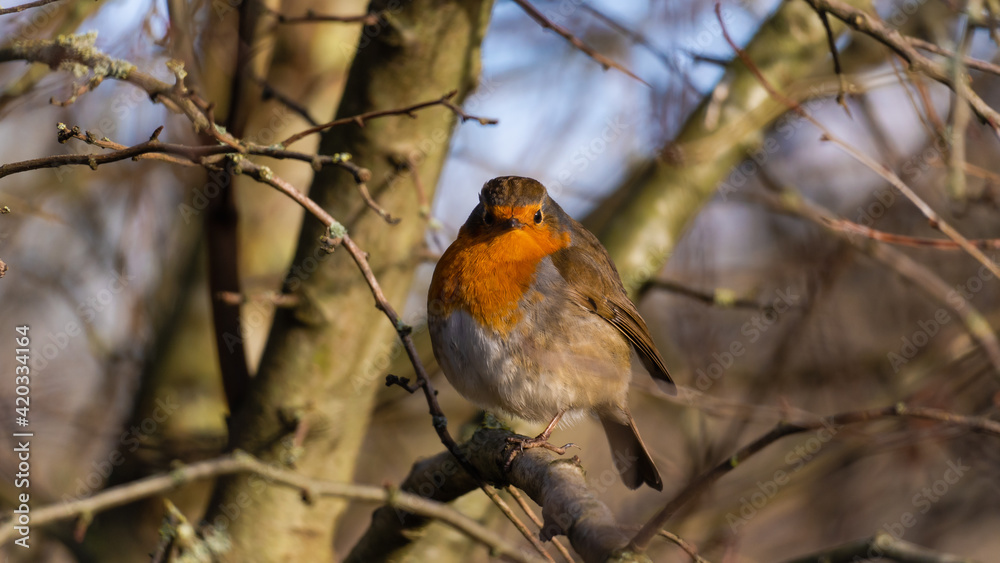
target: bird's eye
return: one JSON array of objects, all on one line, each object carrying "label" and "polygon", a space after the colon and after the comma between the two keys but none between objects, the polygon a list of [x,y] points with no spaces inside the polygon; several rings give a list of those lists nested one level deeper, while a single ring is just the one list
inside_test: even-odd
[{"label": "bird's eye", "polygon": [[485,225],[489,226],[493,224],[495,220],[495,215],[491,212],[487,211],[483,216],[483,221]]},{"label": "bird's eye", "polygon": [[543,218],[541,210],[538,210],[534,216],[534,221],[537,225],[541,223]]}]

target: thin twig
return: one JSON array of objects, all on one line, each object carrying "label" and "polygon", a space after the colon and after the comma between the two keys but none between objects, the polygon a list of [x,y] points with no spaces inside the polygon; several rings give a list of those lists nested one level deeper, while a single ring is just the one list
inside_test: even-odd
[{"label": "thin twig", "polygon": [[[948,155],[947,191],[952,200],[960,204],[964,204],[967,196],[967,183],[963,164],[966,160],[966,137],[970,114],[969,106],[960,92],[956,91],[953,96],[951,107],[950,148]],[[970,49],[973,33],[968,16],[966,16],[966,23],[963,27],[951,65],[952,80],[957,83],[969,80],[969,76],[964,65],[964,60]]]},{"label": "thin twig", "polygon": [[[327,228],[339,224],[329,213],[313,200],[298,190],[288,182],[277,176],[268,167],[259,165],[243,157],[237,155],[232,157],[234,161],[234,172],[238,174],[244,174],[262,183],[272,186],[288,196],[301,205],[304,209],[322,222]],[[340,243],[340,239],[333,239],[328,244],[333,247]]]},{"label": "thin twig", "polygon": [[817,11],[825,30],[828,42],[828,46],[831,53],[834,67],[834,72],[838,79],[840,88],[836,97],[837,103],[842,106],[850,118],[850,111],[846,101],[847,84],[845,75],[843,74],[839,56],[836,44],[836,40],[826,12],[822,11]]},{"label": "thin twig", "polygon": [[954,241],[960,247],[988,269],[995,276],[1000,277],[1000,267],[986,256],[978,247],[948,223],[928,204],[921,198],[904,182],[886,166],[873,160],[867,155],[851,146],[839,138],[825,132],[824,139],[830,141],[851,156],[869,168],[891,184],[912,202],[928,219],[932,227],[937,229]]},{"label": "thin twig", "polygon": [[911,69],[947,86],[968,102],[976,114],[993,130],[996,135],[1000,136],[1000,114],[975,93],[966,81],[954,81],[951,74],[945,66],[921,54],[910,41],[896,30],[889,27],[877,16],[869,14],[839,0],[805,0],[818,12],[827,12],[833,15],[855,30],[869,36],[887,46],[906,60]]},{"label": "thin twig", "polygon": [[443,105],[461,117],[463,121],[474,119],[485,125],[491,125],[499,122],[495,119],[474,117],[467,114],[449,101],[458,94],[456,89],[437,99],[424,102],[401,108],[373,111],[353,116],[336,119],[327,123],[315,126],[288,137],[279,144],[286,147],[307,136],[340,125],[354,123],[363,128],[367,120],[380,117],[395,115],[404,115],[414,117],[413,112],[432,106]]},{"label": "thin twig", "polygon": [[515,527],[521,534],[542,556],[548,563],[556,563],[552,556],[545,549],[538,537],[534,534],[514,512],[511,508],[500,496],[494,487],[485,484],[482,489],[489,498],[498,507],[508,520],[512,522]]},{"label": "thin twig", "polygon": [[264,146],[253,143],[245,143],[235,148],[230,145],[200,145],[194,146],[161,142],[156,139],[162,126],[151,137],[150,141],[131,146],[122,145],[104,137],[99,138],[88,131],[82,133],[78,127],[69,128],[62,124],[58,124],[60,143],[74,138],[110,151],[105,153],[57,155],[0,165],[0,178],[11,174],[38,169],[72,165],[87,165],[93,168],[100,164],[127,159],[155,159],[188,166],[216,166],[227,155],[242,153],[279,159],[291,159],[309,163],[317,170],[327,165],[334,165],[350,173],[356,182],[361,183],[370,178],[370,171],[351,162],[350,155],[341,153],[333,155],[318,155],[280,149],[272,146]]},{"label": "thin twig", "polygon": [[614,68],[624,73],[630,77],[646,85],[652,87],[648,83],[640,78],[627,68],[611,59],[599,53],[594,49],[590,47],[566,29],[550,20],[526,0],[514,0],[527,14],[544,28],[551,29],[566,40],[577,49],[598,63],[605,69]]},{"label": "thin twig", "polygon": [[838,219],[821,207],[811,203],[792,191],[779,189],[777,195],[763,197],[764,201],[777,211],[791,213],[828,228],[861,251],[887,266],[891,271],[915,285],[944,306],[955,312],[961,320],[966,330],[982,347],[991,363],[994,375],[1000,375],[1000,342],[983,314],[979,311],[964,297],[929,268],[911,258],[906,254],[887,246],[870,244],[867,240],[860,240],[850,232],[837,226]]},{"label": "thin twig", "polygon": [[[892,55],[888,59],[894,75],[902,91],[906,96],[915,114],[929,139],[939,139],[942,129],[938,128],[939,118],[934,108],[927,105],[927,99],[923,95],[926,89],[917,76],[915,80],[907,80],[900,68],[900,58]],[[924,101],[924,113],[921,109],[914,97],[911,87],[919,93]]]},{"label": "thin twig", "polygon": [[876,560],[885,558],[902,563],[975,563],[972,559],[945,553],[936,552],[904,540],[895,537],[883,531],[879,531],[872,537],[855,540],[806,556],[787,561],[787,563],[850,563],[862,560]]},{"label": "thin twig", "polygon": [[373,210],[389,224],[395,224],[399,223],[401,219],[393,216],[376,202],[372,197],[365,182],[356,182],[356,186],[363,200],[369,208]]},{"label": "thin twig", "polygon": [[97,75],[90,78],[86,83],[77,86],[69,98],[63,101],[59,101],[52,97],[50,98],[49,103],[59,107],[66,107],[73,104],[82,95],[97,88],[103,81],[104,77],[100,75]]},{"label": "thin twig", "polygon": [[[94,170],[101,164],[129,159],[150,158],[153,153],[182,156],[189,161],[196,162],[207,156],[233,152],[230,147],[215,145],[192,146],[168,143],[163,143],[154,138],[148,141],[129,147],[115,145],[119,148],[104,153],[90,154],[71,154],[55,155],[0,165],[0,178],[13,174],[32,170],[70,165],[87,165]],[[95,138],[92,144],[109,148],[112,144]],[[64,138],[82,138],[75,131]]]},{"label": "thin twig", "polygon": [[[90,497],[32,509],[32,525],[42,526],[84,515],[108,510],[141,499],[168,492],[193,481],[240,473],[254,473],[274,483],[302,491],[304,498],[327,497],[344,498],[368,502],[386,503],[414,513],[437,519],[514,561],[539,561],[529,556],[494,532],[448,505],[427,499],[418,495],[389,488],[314,479],[293,471],[263,462],[245,453],[238,452],[231,455],[195,463],[161,474],[148,477],[107,489]],[[0,531],[0,546],[9,542],[17,533],[12,526],[4,526]],[[13,513],[7,513],[6,520],[12,519]]]},{"label": "thin twig", "polygon": [[695,478],[669,501],[654,517],[647,522],[633,538],[630,546],[641,553],[676,512],[717,480],[769,445],[787,436],[821,428],[835,429],[844,425],[896,417],[912,417],[959,425],[973,431],[1000,437],[1000,422],[982,417],[961,415],[926,407],[907,406],[902,403],[885,407],[842,413],[810,421],[790,422],[780,422],[771,430],[738,450],[714,467],[707,470]]},{"label": "thin twig", "polygon": [[[529,518],[540,529],[544,529],[544,522],[532,509],[516,487],[508,486],[506,490]],[[574,559],[565,546],[564,547],[557,537],[550,540],[567,563],[575,563]]]},{"label": "thin twig", "polygon": [[[942,250],[964,250],[956,240],[896,234],[878,230],[838,217],[824,215],[819,219],[832,229],[838,230],[850,235],[858,235],[885,243],[901,246]],[[1000,249],[1000,239],[969,239],[969,243],[980,249]]]},{"label": "thin twig", "polygon": [[689,555],[694,563],[710,563],[709,561],[699,555],[697,548],[682,538],[671,532],[664,530],[660,530],[659,535],[667,539],[679,547]]},{"label": "thin twig", "polygon": [[1,16],[13,13],[18,13],[33,8],[39,7],[56,2],[61,0],[37,0],[35,1],[4,9],[0,9],[0,16]]},{"label": "thin twig", "polygon": [[318,121],[313,118],[308,109],[296,101],[275,88],[263,78],[254,76],[254,79],[262,89],[262,99],[266,101],[273,98],[293,111],[307,121],[310,125],[314,126],[318,125]]},{"label": "thin twig", "polygon": [[[953,240],[964,250],[987,268],[995,276],[1000,277],[1000,267],[941,217],[894,173],[882,164],[877,162],[834,135],[807,112],[800,104],[777,91],[746,53],[733,41],[722,19],[720,4],[716,3],[715,11],[725,40],[772,97],[812,124],[823,133],[822,139],[831,142],[889,182],[914,203],[929,220],[932,227],[936,228]],[[964,308],[954,308],[960,316],[971,334],[982,343],[991,361],[1000,376],[1000,345],[994,332],[985,317],[966,304]],[[926,275],[924,268],[905,256],[893,256],[898,272],[908,277],[933,295],[939,295],[942,284],[938,277]],[[885,258],[888,254],[883,248],[880,258]],[[811,3],[815,0],[805,0]]]},{"label": "thin twig", "polygon": [[[940,46],[935,43],[914,37],[906,37],[906,40],[915,47],[932,53],[953,59],[956,56],[954,52]],[[966,67],[1000,76],[1000,65],[967,56],[963,56],[961,60]]]},{"label": "thin twig", "polygon": [[[931,97],[922,75],[911,73],[911,78],[910,82],[914,87],[920,97],[923,108],[928,120],[933,126],[933,130],[935,134],[929,137],[933,139],[943,139],[945,136],[945,125],[939,114]],[[891,59],[895,61],[899,57],[894,57]]]},{"label": "thin twig", "polygon": [[672,280],[657,278],[649,278],[638,291],[640,296],[650,289],[661,289],[699,301],[708,305],[723,308],[733,308],[769,311],[773,309],[771,305],[758,302],[754,300],[738,297],[733,290],[718,288],[712,291],[703,291]]}]

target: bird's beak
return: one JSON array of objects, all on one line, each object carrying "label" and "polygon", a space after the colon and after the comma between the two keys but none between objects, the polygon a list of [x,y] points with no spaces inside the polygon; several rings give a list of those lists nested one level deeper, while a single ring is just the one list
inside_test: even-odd
[{"label": "bird's beak", "polygon": [[522,227],[525,225],[518,219],[513,217],[503,222],[503,224],[506,228],[513,229],[517,229]]}]

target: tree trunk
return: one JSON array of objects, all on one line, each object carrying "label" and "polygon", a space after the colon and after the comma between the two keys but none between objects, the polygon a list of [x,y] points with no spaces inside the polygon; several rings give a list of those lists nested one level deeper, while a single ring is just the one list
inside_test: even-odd
[{"label": "tree trunk", "polygon": [[[627,289],[634,295],[637,288],[662,268],[688,224],[717,191],[725,195],[728,187],[723,183],[737,165],[762,146],[768,127],[788,109],[770,96],[757,78],[741,60],[734,57],[720,83],[726,93],[721,96],[707,96],[689,117],[675,140],[662,150],[661,157],[633,175],[609,205],[601,205],[586,224],[598,235],[615,261]],[[829,73],[830,55],[826,32],[818,15],[804,2],[785,2],[761,28],[744,50],[767,79],[780,92],[819,73]],[[839,35],[846,27],[831,17],[832,30]],[[870,6],[869,0],[851,0],[850,5]]]},{"label": "tree trunk", "polygon": [[[374,305],[369,289],[346,252],[323,253],[318,242],[325,229],[314,219],[308,217],[303,226],[294,262],[285,282],[285,291],[301,299],[296,308],[279,311],[244,407],[236,413],[232,443],[272,463],[293,464],[302,474],[349,482],[367,424],[375,390],[382,384],[380,367],[396,333]],[[362,128],[351,124],[330,131],[321,142],[321,153],[347,152],[373,173],[368,187],[381,205],[404,220],[393,227],[364,205],[353,179],[341,170],[328,169],[316,174],[310,195],[347,227],[355,241],[371,254],[371,263],[389,301],[401,304],[409,288],[425,226],[419,216],[416,192],[408,173],[398,171],[396,163],[413,161],[425,186],[435,187],[456,117],[444,108],[434,108],[413,119],[403,116],[373,120]],[[455,88],[463,95],[474,85],[478,72],[479,48],[492,3],[480,0],[416,1],[374,3],[371,10],[387,12],[381,24],[364,29],[337,116],[343,117],[371,110],[394,108],[436,98]],[[231,537],[230,561],[284,561],[329,560],[332,556],[334,522],[346,503],[329,499],[307,505],[297,493],[243,476],[222,480],[205,519]]]}]

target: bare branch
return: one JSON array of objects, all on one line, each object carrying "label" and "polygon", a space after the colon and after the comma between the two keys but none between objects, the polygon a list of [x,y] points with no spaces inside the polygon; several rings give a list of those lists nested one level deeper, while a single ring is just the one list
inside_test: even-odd
[{"label": "bare branch", "polygon": [[838,0],[805,0],[818,12],[832,14],[853,29],[871,37],[893,50],[907,62],[912,70],[923,74],[955,91],[957,95],[968,101],[976,115],[992,129],[996,135],[1000,136],[1000,114],[975,93],[966,80],[954,81],[952,74],[945,66],[922,55],[910,41],[896,30],[889,27],[879,18]]},{"label": "bare branch", "polygon": [[[947,184],[948,193],[952,200],[960,204],[964,204],[967,197],[967,186],[965,170],[963,165],[966,161],[966,141],[967,129],[970,117],[969,105],[959,91],[955,91],[951,103],[951,111],[952,123],[950,129],[950,149],[947,154],[948,165]],[[956,83],[969,81],[970,77],[963,62],[969,51],[974,30],[968,20],[962,29],[957,48],[951,62],[951,68],[952,78]]]},{"label": "bare branch", "polygon": [[105,153],[57,155],[0,165],[0,178],[12,174],[32,170],[70,165],[87,165],[94,169],[101,164],[128,159],[155,159],[183,165],[215,166],[227,155],[243,153],[280,159],[292,159],[310,163],[315,170],[330,164],[350,172],[357,183],[362,183],[370,177],[370,171],[350,162],[350,155],[343,154],[327,155],[314,155],[251,143],[195,146],[159,142],[157,136],[162,127],[157,130],[149,141],[131,146],[122,145],[104,137],[99,138],[88,131],[83,133],[78,127],[69,128],[62,123],[58,124],[60,143],[74,138],[110,151]]},{"label": "bare branch", "polygon": [[834,136],[824,129],[824,140],[829,140],[848,154],[869,168],[892,185],[911,201],[928,219],[932,227],[937,229],[954,241],[960,247],[988,269],[996,276],[1000,278],[1000,267],[986,256],[978,247],[948,223],[927,203],[921,198],[893,172],[886,166],[876,161],[839,138]]},{"label": "bare branch", "polygon": [[770,431],[739,449],[717,465],[698,476],[671,499],[632,539],[630,545],[632,549],[642,552],[670,519],[679,509],[724,475],[737,467],[747,459],[771,444],[786,436],[823,428],[835,429],[845,425],[897,417],[920,418],[958,425],[975,432],[980,432],[1000,437],[1000,422],[983,417],[961,415],[927,407],[909,406],[900,403],[885,407],[842,413],[809,421],[789,422],[780,422]]},{"label": "bare branch", "polygon": [[[930,221],[932,227],[936,228],[951,238],[964,250],[981,263],[996,276],[1000,277],[1000,267],[983,254],[981,250],[948,224],[925,202],[896,175],[884,165],[878,163],[837,137],[808,113],[800,104],[777,91],[763,75],[746,53],[734,43],[722,19],[720,3],[715,9],[725,40],[771,96],[812,124],[823,133],[823,139],[830,141],[888,181],[914,203]],[[918,286],[945,303],[959,314],[970,333],[982,344],[995,368],[996,375],[1000,376],[1000,342],[986,319],[965,301],[964,307],[956,307],[950,304],[947,298],[950,290],[939,277],[905,255],[889,253],[886,248],[878,248],[872,251],[881,260],[893,266],[898,273],[916,282]]]},{"label": "bare branch", "polygon": [[[187,465],[163,474],[151,476],[105,490],[93,496],[68,502],[62,502],[32,510],[32,525],[42,526],[88,514],[94,514],[138,500],[168,492],[193,481],[239,473],[254,473],[273,483],[299,490],[306,502],[317,497],[332,497],[383,503],[414,513],[439,520],[514,561],[538,561],[539,559],[525,554],[496,533],[447,505],[414,494],[387,488],[314,479],[279,466],[267,464],[243,452],[237,452],[231,455]],[[4,526],[0,531],[0,545],[4,545],[16,536],[13,526]],[[12,512],[4,516],[9,521],[13,516]]]},{"label": "bare branch", "polygon": [[389,224],[394,224],[399,223],[400,219],[391,215],[391,214],[379,205],[372,197],[365,182],[357,182],[356,186],[363,200],[369,208],[376,212],[380,216]]},{"label": "bare branch", "polygon": [[[104,148],[114,148],[110,152],[94,154],[71,154],[57,155],[0,165],[0,178],[13,174],[32,170],[70,165],[87,165],[94,170],[101,164],[129,159],[152,158],[155,153],[183,156],[187,161],[196,163],[204,157],[232,152],[230,147],[219,145],[192,146],[168,143],[163,143],[154,138],[146,142],[129,147],[115,144],[105,138],[99,139],[89,134],[80,133],[78,128],[68,129],[63,124],[59,124],[61,142],[71,138],[77,138]],[[161,158],[164,160],[177,161],[173,159]]]},{"label": "bare branch", "polygon": [[[244,174],[262,183],[272,186],[288,196],[301,205],[304,209],[322,222],[328,229],[332,227],[336,228],[341,225],[324,209],[318,204],[286,181],[275,175],[268,167],[259,165],[239,155],[230,157],[235,161],[233,165],[234,172],[238,174]],[[340,238],[334,237],[328,244],[332,247],[340,243],[346,234]]]},{"label": "bare branch", "polygon": [[34,0],[36,1],[4,9],[0,9],[0,16],[1,16],[13,13],[18,13],[33,8],[39,7],[56,2],[61,0]]},{"label": "bare branch", "polygon": [[353,116],[336,119],[327,123],[306,129],[287,138],[278,144],[286,147],[307,136],[342,124],[355,123],[361,127],[365,126],[365,121],[375,118],[394,115],[405,115],[412,118],[415,111],[433,106],[442,105],[454,112],[464,121],[474,119],[485,125],[491,125],[499,122],[495,119],[476,117],[470,116],[449,101],[458,93],[454,90],[437,99],[424,102],[401,108],[373,111]]},{"label": "bare branch", "polygon": [[147,92],[154,101],[158,101],[170,109],[184,114],[191,120],[197,132],[206,132],[221,139],[234,140],[228,134],[220,133],[207,116],[207,112],[197,105],[180,78],[173,86],[139,70],[131,63],[110,57],[96,49],[93,44],[96,36],[92,35],[68,36],[53,40],[36,40],[16,42],[0,49],[0,62],[19,60],[46,64],[53,69],[64,68],[81,65],[104,77],[128,82]]},{"label": "bare branch", "polygon": [[902,563],[975,563],[971,559],[949,554],[936,552],[915,544],[894,537],[883,531],[879,531],[872,537],[851,541],[836,547],[807,556],[790,560],[786,563],[851,563],[855,561],[886,558]]},{"label": "bare branch", "polygon": [[[935,54],[944,56],[952,59],[956,56],[954,52],[929,41],[914,37],[906,37],[907,41],[915,47]],[[1000,76],[1000,65],[995,64],[977,59],[967,56],[963,56],[961,60],[966,67]]]},{"label": "bare branch", "polygon": [[[311,198],[303,194],[288,182],[275,175],[269,168],[260,166],[236,154],[234,169],[275,188],[289,196],[320,221],[328,229],[329,237],[326,243],[330,251],[340,244],[345,248],[361,272],[367,283],[375,300],[376,307],[383,312],[392,324],[404,346],[408,357],[415,370],[418,379],[412,392],[419,388],[423,390],[432,417],[433,425],[442,443],[460,462],[467,471],[474,475],[476,471],[465,459],[447,428],[447,419],[443,412],[437,399],[437,393],[421,361],[411,336],[412,328],[403,322],[385,296],[368,262],[367,253],[360,249],[349,236],[345,228]],[[387,381],[387,385],[393,384]]]},{"label": "bare branch", "polygon": [[[849,235],[859,235],[863,237],[893,245],[942,250],[963,250],[962,246],[954,240],[897,234],[878,230],[830,215],[825,215],[819,218],[825,225]],[[969,243],[979,249],[1000,249],[1000,239],[969,239]]]},{"label": "bare branch", "polygon": [[[525,500],[517,488],[510,486],[505,489],[525,513],[539,529],[544,528],[544,523],[535,513]],[[567,550],[557,538],[552,538],[552,542],[563,558],[568,563],[574,563],[574,560]]]},{"label": "bare branch", "polygon": [[[647,557],[627,551],[628,537],[622,532],[611,512],[588,485],[578,459],[563,459],[553,452],[540,448],[527,450],[515,458],[509,471],[504,469],[510,431],[496,426],[488,419],[461,448],[463,455],[483,479],[498,486],[514,485],[543,507],[542,541],[558,535],[567,535],[575,551],[588,563],[605,562],[614,556],[618,562],[649,562]],[[376,510],[370,527],[346,560],[352,563],[385,559],[394,551],[412,541],[414,530],[425,523],[408,518],[390,507],[383,507]],[[430,497],[442,501],[449,501],[475,489],[477,481],[458,468],[454,457],[445,452],[416,464],[402,488],[425,486],[430,475],[446,475],[450,476],[428,493]]]},{"label": "bare branch", "polygon": [[506,502],[500,497],[495,488],[489,485],[484,485],[481,488],[490,499],[501,511],[508,520],[512,522],[515,527],[518,531],[542,556],[548,563],[555,563],[555,561],[545,549],[541,542],[527,527],[524,523],[514,512]]},{"label": "bare branch", "polygon": [[711,563],[699,555],[697,547],[684,540],[675,534],[665,530],[660,530],[659,535],[669,540],[679,547],[692,558],[693,563]]},{"label": "bare branch", "polygon": [[650,289],[660,289],[690,298],[708,305],[723,308],[736,308],[768,311],[772,309],[771,305],[739,297],[730,289],[717,288],[712,291],[703,291],[672,280],[657,278],[651,278],[642,285],[638,291],[640,296]]},{"label": "bare branch", "polygon": [[253,77],[262,90],[262,99],[266,101],[273,98],[277,100],[307,121],[310,125],[314,126],[318,125],[318,121],[313,118],[308,109],[296,101],[282,93],[261,77]]},{"label": "bare branch", "polygon": [[838,77],[840,88],[836,98],[838,104],[840,104],[850,117],[850,112],[849,107],[846,102],[846,94],[848,90],[848,85],[845,77],[843,73],[838,52],[836,45],[836,40],[826,12],[819,11],[818,14],[824,27],[827,36],[828,44],[832,57],[834,68],[834,74]]},{"label": "bare branch", "polygon": [[526,0],[514,0],[527,14],[544,28],[552,30],[566,40],[576,48],[598,63],[605,69],[614,68],[647,86],[651,86],[624,66],[601,54],[578,38],[566,29],[551,21]]}]

